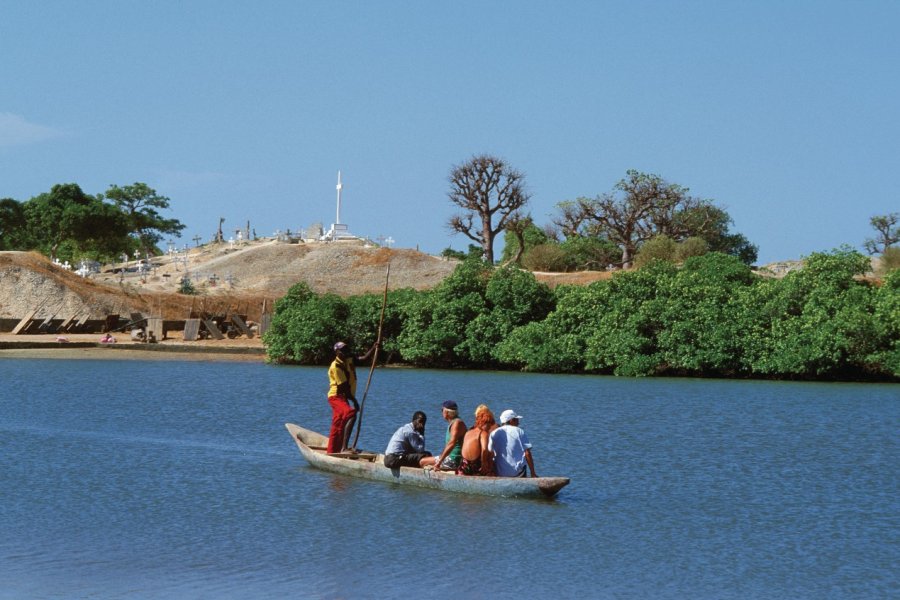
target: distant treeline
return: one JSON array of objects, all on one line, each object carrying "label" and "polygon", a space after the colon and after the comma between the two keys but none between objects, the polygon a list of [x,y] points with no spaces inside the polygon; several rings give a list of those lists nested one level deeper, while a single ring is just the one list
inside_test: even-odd
[{"label": "distant treeline", "polygon": [[86,259],[107,262],[120,261],[136,254],[147,257],[161,253],[157,245],[165,234],[179,236],[185,227],[179,220],[162,217],[160,211],[170,209],[170,200],[145,184],[137,182],[123,187],[113,185],[103,194],[92,195],[86,193],[75,183],[53,185],[51,190],[23,202],[10,198],[0,198],[0,251],[38,251],[52,258],[72,262]]},{"label": "distant treeline", "polygon": [[[383,331],[383,355],[393,362],[440,368],[510,369],[560,373],[604,373],[624,376],[675,375],[800,379],[900,379],[900,270],[891,271],[879,285],[860,277],[869,270],[869,258],[847,248],[808,256],[803,268],[778,279],[757,276],[738,258],[715,252],[687,259],[681,266],[656,260],[637,270],[619,272],[610,279],[585,286],[561,286],[551,290],[529,272],[513,267],[493,268],[477,260],[466,260],[433,291],[400,290],[389,292]],[[301,282],[276,304],[272,325],[264,337],[270,362],[324,364],[332,357],[331,345],[338,338],[349,342],[361,353],[375,342],[382,302],[381,294],[370,294],[343,299],[333,294],[317,295]]]}]

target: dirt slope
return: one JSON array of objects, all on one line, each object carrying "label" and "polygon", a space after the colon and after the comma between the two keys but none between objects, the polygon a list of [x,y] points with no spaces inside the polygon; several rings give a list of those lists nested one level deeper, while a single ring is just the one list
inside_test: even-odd
[{"label": "dirt slope", "polygon": [[[187,254],[154,258],[149,272],[140,272],[136,262],[104,267],[104,271],[84,278],[58,266],[36,253],[0,252],[0,318],[20,318],[37,308],[37,317],[61,316],[89,311],[92,318],[101,318],[108,314],[127,314],[134,311],[149,312],[171,319],[183,319],[194,309],[216,312],[234,309],[258,320],[264,300],[269,307],[295,283],[305,280],[316,293],[330,292],[345,296],[383,290],[387,263],[391,263],[390,288],[428,289],[438,284],[455,268],[456,263],[410,250],[365,247],[357,243],[290,244],[268,240],[248,243],[240,247],[223,244],[192,249]],[[188,297],[177,292],[185,273],[189,274],[198,294]]]},{"label": "dirt slope", "polygon": [[[458,263],[407,249],[371,248],[355,242],[319,243],[286,243],[273,240],[262,240],[238,244],[210,244],[178,254],[152,258],[150,270],[141,272],[137,261],[104,266],[102,272],[83,277],[56,265],[37,253],[0,252],[0,318],[22,318],[33,310],[38,310],[36,317],[79,315],[89,312],[91,318],[100,319],[108,314],[151,313],[169,319],[185,319],[193,311],[221,313],[234,310],[258,321],[264,306],[269,308],[297,282],[304,281],[317,293],[335,293],[342,296],[382,292],[387,264],[391,264],[390,289],[412,288],[420,290],[433,288],[453,271]],[[609,273],[536,273],[537,278],[551,286],[562,284],[585,284],[608,277]],[[188,274],[198,294],[189,296],[178,293],[181,280]]]}]

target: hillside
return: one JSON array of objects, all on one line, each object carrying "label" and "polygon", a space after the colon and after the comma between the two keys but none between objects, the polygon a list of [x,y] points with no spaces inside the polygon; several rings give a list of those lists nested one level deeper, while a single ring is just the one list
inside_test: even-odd
[{"label": "hillside", "polygon": [[[38,318],[89,312],[92,318],[99,319],[109,314],[152,313],[167,319],[185,319],[192,310],[215,312],[237,310],[257,320],[265,304],[268,308],[295,283],[305,281],[316,293],[333,293],[344,296],[366,293],[382,293],[387,263],[391,264],[390,288],[431,289],[451,273],[458,263],[407,249],[372,248],[353,242],[296,244],[262,239],[238,245],[213,244],[191,249],[183,253],[152,258],[148,271],[141,271],[137,261],[105,266],[101,272],[84,277],[54,264],[38,253],[0,252],[0,318],[20,319],[34,309]],[[608,277],[608,273],[581,272],[577,273],[536,273],[537,278],[552,286],[563,284],[585,284]],[[187,272],[198,294],[191,296],[178,293],[181,282]]]},{"label": "hillside", "polygon": [[[317,293],[335,293],[344,297],[364,293],[379,293],[383,290],[387,263],[391,264],[390,288],[432,289],[453,271],[458,262],[407,249],[372,248],[355,242],[319,243],[288,243],[268,239],[237,244],[210,244],[172,255],[154,257],[146,271],[137,261],[104,266],[101,272],[84,277],[54,264],[41,254],[25,252],[0,252],[0,319],[19,319],[34,310],[38,311],[35,317],[81,315],[89,311],[91,318],[100,319],[109,314],[150,313],[174,320],[184,319],[193,311],[220,313],[234,310],[258,321],[264,306],[268,309],[297,282],[304,281]],[[589,271],[568,273],[535,273],[536,278],[552,287],[563,284],[583,285],[611,277],[612,273]],[[757,273],[779,277],[803,264],[799,260],[769,265]],[[186,295],[178,293],[184,274],[189,275],[198,294]]]},{"label": "hillside", "polygon": [[[132,311],[151,312],[170,319],[184,319],[192,308],[212,311],[238,309],[257,319],[264,302],[269,306],[295,283],[305,281],[317,293],[334,293],[342,296],[383,291],[387,263],[391,263],[390,288],[428,289],[436,285],[452,272],[457,264],[412,250],[365,247],[356,243],[292,244],[266,240],[233,247],[228,244],[210,245],[192,249],[183,254],[152,258],[149,270],[142,272],[135,261],[104,267],[103,272],[83,277],[54,264],[38,253],[0,252],[0,318],[20,318],[32,310],[38,310],[36,317],[80,313],[89,310],[93,319],[116,313],[126,315]],[[180,283],[187,272],[198,294],[194,296],[178,294]]]}]

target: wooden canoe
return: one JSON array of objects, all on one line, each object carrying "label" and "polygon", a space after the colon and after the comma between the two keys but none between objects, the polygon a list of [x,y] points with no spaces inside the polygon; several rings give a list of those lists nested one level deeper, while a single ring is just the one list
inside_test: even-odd
[{"label": "wooden canoe", "polygon": [[327,437],[287,422],[286,427],[301,453],[311,466],[329,472],[385,482],[429,488],[452,492],[509,497],[552,497],[570,482],[569,478],[559,477],[516,478],[464,476],[447,471],[434,471],[429,468],[402,467],[390,469],[383,465],[383,453],[361,452],[357,454],[326,454]]}]

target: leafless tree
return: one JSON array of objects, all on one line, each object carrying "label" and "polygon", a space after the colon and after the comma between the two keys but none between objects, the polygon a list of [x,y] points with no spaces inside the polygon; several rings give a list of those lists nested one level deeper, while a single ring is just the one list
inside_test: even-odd
[{"label": "leafless tree", "polygon": [[493,244],[498,233],[505,230],[510,221],[521,218],[520,210],[527,204],[530,196],[524,188],[524,175],[510,166],[504,160],[488,155],[479,155],[453,168],[449,177],[450,189],[448,196],[451,202],[465,211],[450,218],[448,225],[454,233],[461,233],[477,243],[483,248],[485,260],[492,264],[494,260]]},{"label": "leafless tree", "polygon": [[588,222],[588,216],[583,208],[581,200],[574,201],[564,201],[557,204],[557,208],[561,214],[552,220],[553,224],[562,234],[567,239],[584,235],[591,235],[591,232],[585,230]]},{"label": "leafless tree", "polygon": [[889,213],[891,214],[880,216],[874,216],[870,219],[870,223],[878,234],[875,238],[869,238],[863,243],[866,250],[870,255],[879,254],[883,254],[887,248],[900,241],[900,227],[896,227],[900,219],[900,213]]}]

